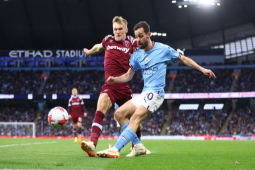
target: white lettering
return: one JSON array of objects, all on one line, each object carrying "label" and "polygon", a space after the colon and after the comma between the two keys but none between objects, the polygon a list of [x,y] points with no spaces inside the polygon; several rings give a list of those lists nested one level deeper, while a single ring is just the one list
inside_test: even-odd
[{"label": "white lettering", "polygon": [[66,51],[64,56],[67,57],[69,57],[70,56],[69,51]]},{"label": "white lettering", "polygon": [[[81,50],[56,50],[56,52],[49,50],[36,50],[13,50],[9,52],[9,56],[14,58],[21,57],[43,57],[47,58],[55,56],[56,57],[81,57],[85,56],[84,52]],[[118,46],[118,50],[121,50],[125,52],[126,53],[130,50],[126,48],[119,48]],[[113,47],[113,49],[117,49],[117,47]]]},{"label": "white lettering", "polygon": [[35,52],[34,50],[33,58],[34,57],[38,56],[43,57],[43,54],[39,51]]},{"label": "white lettering", "polygon": [[72,50],[70,52],[71,57],[75,57],[75,52],[76,51]]},{"label": "white lettering", "polygon": [[129,51],[129,48],[125,48],[117,46],[109,46],[108,44],[107,49],[107,50],[114,49],[116,49],[122,51],[126,53]]},{"label": "white lettering", "polygon": [[18,57],[17,52],[15,51],[10,51],[9,54],[9,56],[14,58]]},{"label": "white lettering", "polygon": [[60,57],[63,57],[65,52],[66,51],[62,50],[61,49],[60,54],[61,52]]},{"label": "white lettering", "polygon": [[56,57],[60,57],[61,55],[60,56],[60,51],[58,49],[56,52]]},{"label": "white lettering", "polygon": [[44,50],[44,57],[52,57],[53,56],[53,52],[49,50]]}]

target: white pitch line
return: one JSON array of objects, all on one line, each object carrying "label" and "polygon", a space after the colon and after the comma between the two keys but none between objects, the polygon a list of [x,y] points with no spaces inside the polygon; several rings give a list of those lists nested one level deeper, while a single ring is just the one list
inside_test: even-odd
[{"label": "white pitch line", "polygon": [[44,144],[56,143],[58,142],[42,142],[40,143],[33,143],[19,144],[5,145],[0,145],[0,147],[5,147],[18,146],[27,145],[31,145]]}]

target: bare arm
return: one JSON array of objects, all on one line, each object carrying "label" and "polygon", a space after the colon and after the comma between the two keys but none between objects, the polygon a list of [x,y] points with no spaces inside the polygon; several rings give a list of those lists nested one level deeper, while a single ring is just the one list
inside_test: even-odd
[{"label": "bare arm", "polygon": [[86,48],[84,48],[84,53],[88,56],[90,56],[101,52],[104,51],[104,48],[101,47],[101,44],[96,44],[89,50]]},{"label": "bare arm", "polygon": [[128,72],[118,77],[114,77],[112,76],[108,77],[107,82],[108,83],[110,84],[115,83],[124,83],[130,81],[133,77],[135,73],[135,71],[133,71],[130,67],[128,71]]},{"label": "bare arm", "polygon": [[198,70],[205,74],[206,75],[210,77],[208,78],[216,78],[215,74],[210,70],[208,69],[206,69],[197,64],[197,63],[190,58],[182,55],[181,56],[180,60],[186,65],[193,68]]}]

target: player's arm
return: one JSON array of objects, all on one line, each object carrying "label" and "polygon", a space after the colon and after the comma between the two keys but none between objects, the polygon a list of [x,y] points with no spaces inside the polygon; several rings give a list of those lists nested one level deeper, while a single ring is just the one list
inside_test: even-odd
[{"label": "player's arm", "polygon": [[71,119],[71,106],[68,106],[68,118]]},{"label": "player's arm", "polygon": [[215,74],[210,70],[208,69],[206,69],[197,64],[197,63],[190,58],[180,54],[180,56],[179,60],[185,64],[186,65],[193,68],[198,70],[205,74],[206,75],[210,77],[208,78],[216,78]]},{"label": "player's arm", "polygon": [[114,83],[124,83],[130,81],[133,77],[135,73],[135,71],[133,69],[129,68],[128,72],[124,74],[121,76],[117,77],[109,76],[107,80],[107,83],[111,84]]},{"label": "player's arm", "polygon": [[68,104],[68,118],[71,119],[71,108],[72,106],[71,99],[69,99]]},{"label": "player's arm", "polygon": [[87,117],[86,109],[84,103],[82,99],[80,101],[82,112],[84,113],[84,117]]},{"label": "player's arm", "polygon": [[87,117],[87,114],[86,109],[84,104],[83,103],[82,108],[84,115],[84,117]]},{"label": "player's arm", "polygon": [[104,51],[104,46],[103,48],[102,44],[95,44],[90,50],[86,48],[84,48],[84,53],[88,56],[90,56],[101,52]]}]

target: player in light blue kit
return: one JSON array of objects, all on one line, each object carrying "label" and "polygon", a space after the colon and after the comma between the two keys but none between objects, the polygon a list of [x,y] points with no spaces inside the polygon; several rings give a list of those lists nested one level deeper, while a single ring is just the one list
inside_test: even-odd
[{"label": "player in light blue kit", "polygon": [[200,71],[204,74],[210,78],[216,78],[215,74],[210,70],[204,68],[200,66],[195,62],[191,59],[179,53],[170,47],[164,44],[156,42],[152,42],[150,38],[151,34],[149,25],[144,20],[134,26],[135,36],[140,48],[134,53],[132,55],[130,59],[130,68],[127,73],[121,76],[117,77],[109,77],[107,81],[109,83],[117,83],[126,82],[130,81],[133,77],[136,71],[140,69],[144,80],[144,87],[142,93],[138,96],[133,98],[124,104],[118,109],[116,110],[115,115],[116,118],[120,124],[123,131],[120,136],[114,147],[101,151],[97,152],[97,155],[101,157],[118,158],[120,157],[119,152],[127,143],[131,141],[135,145],[131,153],[126,156],[129,157],[142,155],[146,153],[146,149],[137,137],[136,133],[135,133],[138,127],[149,115],[157,110],[162,104],[164,100],[164,91],[165,81],[167,66],[167,61],[173,61],[171,62],[181,61],[186,65],[196,69]]}]

